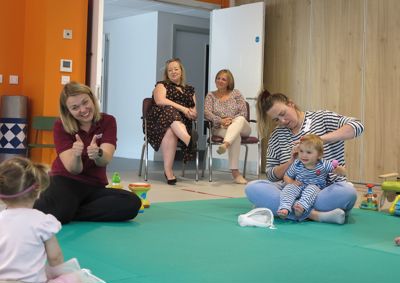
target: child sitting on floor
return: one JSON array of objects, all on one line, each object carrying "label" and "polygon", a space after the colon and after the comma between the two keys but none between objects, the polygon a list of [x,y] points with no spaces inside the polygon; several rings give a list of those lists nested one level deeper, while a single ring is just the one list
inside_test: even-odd
[{"label": "child sitting on floor", "polygon": [[[0,212],[0,282],[10,282],[62,283],[102,282],[84,279],[91,275],[88,271],[80,270],[75,259],[75,270],[70,268],[70,262],[65,263],[62,252],[55,235],[61,228],[61,223],[52,215],[43,213],[33,208],[34,201],[38,198],[40,191],[45,189],[49,183],[49,176],[44,165],[33,163],[25,158],[13,158],[0,163],[0,199],[5,203],[6,208]],[[66,266],[70,272],[62,275],[58,273],[54,277],[46,275],[46,269],[54,272],[63,273]],[[46,260],[49,266],[46,267]]]},{"label": "child sitting on floor", "polygon": [[322,159],[323,153],[323,142],[319,136],[312,134],[308,134],[301,138],[298,151],[298,157],[288,169],[283,178],[286,184],[286,185],[282,190],[279,207],[277,213],[280,218],[285,219],[292,210],[292,206],[297,217],[301,217],[304,212],[309,210],[313,205],[319,191],[327,186],[328,173],[333,173],[344,176],[345,174],[345,168],[336,164],[331,164],[334,162],[329,162]]}]

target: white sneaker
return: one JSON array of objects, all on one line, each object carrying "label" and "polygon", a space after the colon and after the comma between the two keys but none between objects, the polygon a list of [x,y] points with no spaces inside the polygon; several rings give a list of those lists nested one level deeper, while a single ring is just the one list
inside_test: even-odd
[{"label": "white sneaker", "polygon": [[274,220],[274,216],[271,210],[267,208],[257,208],[252,210],[245,214],[239,215],[238,220],[239,225],[243,227],[244,226],[248,226],[263,227],[272,229],[276,229],[276,228],[273,224]]}]

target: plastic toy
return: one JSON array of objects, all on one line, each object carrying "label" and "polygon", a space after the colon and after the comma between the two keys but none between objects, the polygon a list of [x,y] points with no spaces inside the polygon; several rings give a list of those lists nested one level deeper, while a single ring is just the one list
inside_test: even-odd
[{"label": "plastic toy", "polygon": [[392,204],[389,209],[389,213],[393,215],[400,216],[400,195],[397,195],[397,196]]},{"label": "plastic toy", "polygon": [[[384,204],[387,197],[388,193],[400,195],[400,181],[399,174],[397,173],[390,173],[382,175],[378,176],[384,180],[381,186],[382,192],[381,198],[380,201],[381,208]],[[392,177],[397,177],[397,179],[395,180],[387,180],[390,178],[394,178]]]},{"label": "plastic toy", "polygon": [[148,199],[147,198],[147,192],[150,190],[151,186],[149,183],[130,183],[128,187],[131,191],[137,194],[142,201],[142,205],[139,211],[139,213],[143,213],[144,212],[144,208],[148,208],[150,207],[150,203]]},{"label": "plastic toy", "polygon": [[105,187],[109,188],[118,189],[122,189],[123,187],[122,183],[121,185],[121,180],[120,176],[118,172],[114,172],[111,180],[111,184],[109,184]]},{"label": "plastic toy", "polygon": [[375,210],[379,210],[379,207],[377,198],[377,194],[373,192],[372,188],[375,186],[372,184],[367,184],[367,186],[368,190],[366,194],[364,194],[364,200],[361,202],[360,207],[362,209]]},{"label": "plastic toy", "polygon": [[334,168],[338,168],[337,167],[339,164],[338,160],[332,160],[331,163]]}]

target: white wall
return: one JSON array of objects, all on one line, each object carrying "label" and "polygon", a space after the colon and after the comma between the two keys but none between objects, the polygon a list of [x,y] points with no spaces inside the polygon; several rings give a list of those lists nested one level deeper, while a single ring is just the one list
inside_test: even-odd
[{"label": "white wall", "polygon": [[[117,120],[118,130],[117,135],[118,141],[115,156],[127,158],[140,159],[141,150],[143,142],[143,136],[141,119],[142,105],[143,98],[150,97],[156,80],[157,72],[156,68],[157,64],[157,32],[158,12],[151,13],[104,22],[104,33],[110,33],[109,71],[108,76],[109,85],[106,112],[115,116]],[[150,147],[149,154],[149,158],[153,155]]]}]

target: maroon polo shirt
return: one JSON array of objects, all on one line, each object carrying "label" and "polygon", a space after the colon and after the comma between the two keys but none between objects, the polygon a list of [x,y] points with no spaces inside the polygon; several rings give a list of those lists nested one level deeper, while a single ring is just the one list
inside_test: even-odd
[{"label": "maroon polo shirt", "polygon": [[59,156],[64,151],[72,148],[73,144],[76,140],[75,135],[68,134],[64,129],[60,118],[55,122],[54,129],[54,141],[56,148],[57,156],[52,165],[50,175],[57,176],[63,176],[83,182],[92,185],[108,185],[108,180],[106,174],[106,167],[98,167],[93,160],[89,159],[87,152],[87,146],[89,146],[92,140],[94,135],[98,135],[97,142],[99,146],[103,143],[108,143],[114,145],[116,148],[116,137],[117,129],[115,117],[102,112],[100,121],[92,125],[88,133],[80,129],[78,133],[84,144],[84,149],[82,153],[83,170],[80,174],[76,175],[69,173],[65,168]]}]

